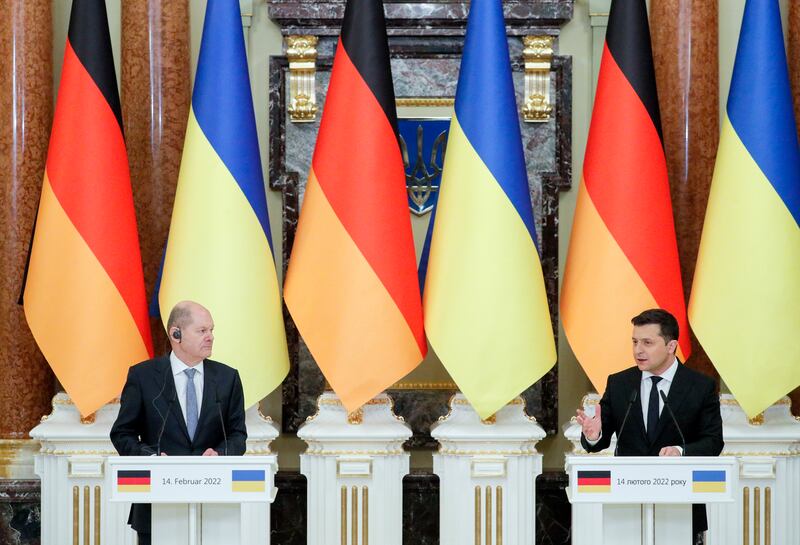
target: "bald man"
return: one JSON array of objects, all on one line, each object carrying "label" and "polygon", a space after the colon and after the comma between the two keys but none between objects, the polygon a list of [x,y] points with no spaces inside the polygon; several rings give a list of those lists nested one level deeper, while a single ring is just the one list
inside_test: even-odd
[{"label": "bald man", "polygon": [[[110,439],[121,456],[170,455],[194,455],[198,456],[243,455],[246,449],[246,434],[243,390],[239,375],[235,369],[210,359],[214,338],[214,323],[209,311],[196,302],[182,301],[173,308],[168,318],[167,331],[172,350],[170,354],[136,364],[130,368],[121,396],[119,415],[110,432]],[[133,504],[128,523],[138,532],[140,545],[149,545],[151,540],[151,510],[149,504]]]}]

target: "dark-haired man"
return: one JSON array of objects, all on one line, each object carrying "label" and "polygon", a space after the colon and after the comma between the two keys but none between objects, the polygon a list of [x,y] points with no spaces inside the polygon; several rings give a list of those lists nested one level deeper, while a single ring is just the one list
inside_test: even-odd
[{"label": "dark-haired man", "polygon": [[[609,376],[606,389],[594,416],[590,417],[579,409],[577,419],[582,428],[581,444],[589,452],[596,452],[607,448],[614,433],[618,436],[617,454],[623,456],[718,456],[723,449],[723,440],[719,398],[714,380],[686,367],[678,361],[676,355],[679,333],[679,326],[674,316],[662,309],[649,309],[631,319],[633,326],[632,343],[635,366]],[[704,505],[695,505],[693,509],[693,529],[695,534],[706,531],[707,525]],[[660,392],[664,393],[685,438],[684,445],[678,430],[664,407]],[[632,407],[624,432],[620,432],[625,413],[635,394],[636,400]]]},{"label": "dark-haired man", "polygon": [[[214,323],[209,311],[200,305],[190,301],[182,301],[175,306],[168,317],[167,332],[172,350],[170,354],[131,366],[121,395],[119,415],[110,432],[111,441],[121,456],[176,455],[216,456],[221,454],[242,455],[246,449],[246,433],[243,390],[237,370],[209,359],[212,351]],[[140,545],[149,545],[151,540],[151,512],[149,504],[133,504],[128,523],[138,532]]]}]

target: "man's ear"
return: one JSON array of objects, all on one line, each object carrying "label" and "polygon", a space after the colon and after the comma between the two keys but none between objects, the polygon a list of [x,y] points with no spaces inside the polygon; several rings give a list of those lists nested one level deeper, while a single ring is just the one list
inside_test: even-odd
[{"label": "man's ear", "polygon": [[668,351],[670,354],[675,355],[677,350],[678,342],[677,340],[670,340],[667,345]]}]

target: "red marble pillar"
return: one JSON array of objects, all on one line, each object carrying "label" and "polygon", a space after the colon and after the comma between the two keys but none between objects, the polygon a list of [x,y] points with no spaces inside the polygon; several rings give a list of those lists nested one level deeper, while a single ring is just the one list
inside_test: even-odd
[{"label": "red marble pillar", "polygon": [[[152,296],[168,232],[190,103],[189,18],[188,0],[122,0],[122,36],[121,97],[123,118],[139,232],[147,294]],[[156,354],[167,350],[168,344],[160,319],[154,318],[151,323]]]},{"label": "red marble pillar", "polygon": [[[718,3],[704,0],[660,0],[651,4],[650,20],[654,58],[663,132],[685,296],[688,303],[714,165],[719,133],[718,64]],[[719,376],[696,338],[692,335],[693,354],[686,363],[691,367],[713,376]]]},{"label": "red marble pillar", "polygon": [[0,440],[16,441],[28,437],[28,431],[39,422],[41,416],[50,412],[49,406],[54,390],[54,379],[47,363],[38,349],[25,320],[22,306],[18,304],[45,167],[53,109],[52,17],[50,0],[0,0],[0,193],[2,197],[0,208],[0,407],[4,408],[0,422]]},{"label": "red marble pillar", "polygon": [[[788,27],[788,60],[790,75],[791,86],[794,99],[794,109],[797,122],[800,130],[800,2],[794,1],[789,2]],[[793,415],[800,415],[800,387],[791,393]]]}]

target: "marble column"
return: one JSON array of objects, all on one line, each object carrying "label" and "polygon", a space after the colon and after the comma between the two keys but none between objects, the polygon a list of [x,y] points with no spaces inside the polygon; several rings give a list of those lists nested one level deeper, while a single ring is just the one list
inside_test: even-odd
[{"label": "marble column", "polygon": [[0,478],[32,476],[31,442],[28,433],[49,410],[49,404],[54,391],[53,376],[46,361],[39,351],[28,327],[19,300],[45,166],[53,108],[52,20],[50,0],[0,0],[0,193],[2,200],[0,207],[0,407],[4,408],[0,422]]},{"label": "marble column", "polygon": [[[168,233],[190,103],[189,18],[188,0],[122,0],[122,37],[121,96],[123,119],[139,233],[147,295],[152,297]],[[159,318],[151,318],[151,325],[156,354],[167,351],[168,342]]]},{"label": "marble column", "polygon": [[[704,0],[660,0],[651,4],[650,19],[652,41],[663,133],[685,297],[688,303],[715,160],[719,133],[718,64],[718,3]],[[696,338],[692,335],[692,355],[687,363],[690,367],[715,377],[719,376]]]},{"label": "marble column", "polygon": [[[791,84],[794,101],[794,109],[799,131],[800,133],[800,2],[793,1],[789,2],[788,25],[788,60]],[[792,401],[792,412],[796,415],[800,415],[800,387],[789,394]]]}]

